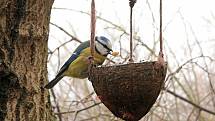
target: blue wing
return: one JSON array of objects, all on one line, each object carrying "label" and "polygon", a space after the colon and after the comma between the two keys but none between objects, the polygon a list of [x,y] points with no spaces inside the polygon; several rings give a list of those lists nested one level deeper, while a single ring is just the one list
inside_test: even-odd
[{"label": "blue wing", "polygon": [[72,55],[65,63],[61,68],[56,77],[50,82],[44,87],[48,89],[49,89],[56,85],[63,77],[64,76],[63,74],[68,68],[73,61],[79,56],[82,51],[83,50],[90,46],[90,41],[85,41],[87,42],[84,42],[77,47],[75,51],[74,51]]},{"label": "blue wing", "polygon": [[82,51],[83,50],[90,46],[90,41],[86,41],[82,43],[75,49],[75,50],[71,56],[65,63],[61,68],[58,73],[56,77],[61,76],[68,68],[71,63],[79,56]]}]

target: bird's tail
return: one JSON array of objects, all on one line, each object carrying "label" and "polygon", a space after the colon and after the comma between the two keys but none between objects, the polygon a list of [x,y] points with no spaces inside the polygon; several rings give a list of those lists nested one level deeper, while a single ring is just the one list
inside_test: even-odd
[{"label": "bird's tail", "polygon": [[50,89],[56,85],[64,76],[62,75],[58,76],[56,76],[53,80],[46,85],[45,84],[45,88]]}]

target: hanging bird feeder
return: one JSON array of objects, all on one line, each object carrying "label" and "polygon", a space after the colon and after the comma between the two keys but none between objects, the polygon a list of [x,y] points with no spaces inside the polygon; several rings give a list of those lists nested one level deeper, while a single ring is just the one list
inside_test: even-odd
[{"label": "hanging bird feeder", "polygon": [[[167,63],[165,63],[163,59],[162,44],[162,16],[160,16],[160,52],[158,57],[158,61],[148,62],[134,63],[132,57],[132,9],[136,1],[137,0],[129,0],[129,4],[131,9],[130,20],[130,56],[129,63],[127,64],[108,66],[103,66],[99,67],[91,66],[89,72],[89,79],[92,83],[95,91],[97,95],[101,101],[114,115],[127,121],[136,121],[140,120],[143,116],[147,114],[150,109],[155,102],[163,86],[167,68]],[[94,0],[92,0],[91,19],[91,51],[93,57],[94,47],[95,25],[95,5]],[[160,3],[160,15],[162,15],[162,11],[161,4],[163,3]]]}]

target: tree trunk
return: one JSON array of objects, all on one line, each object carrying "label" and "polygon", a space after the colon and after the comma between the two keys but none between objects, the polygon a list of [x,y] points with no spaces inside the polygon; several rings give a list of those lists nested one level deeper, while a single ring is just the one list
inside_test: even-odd
[{"label": "tree trunk", "polygon": [[49,29],[49,22],[52,3],[53,5],[53,0],[0,0],[0,121],[53,121],[54,117],[51,108],[48,91],[43,88],[47,80],[47,44]]}]

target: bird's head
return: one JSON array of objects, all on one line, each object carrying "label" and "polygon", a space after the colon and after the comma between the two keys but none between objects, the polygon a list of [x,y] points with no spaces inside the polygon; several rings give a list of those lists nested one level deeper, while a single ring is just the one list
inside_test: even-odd
[{"label": "bird's head", "polygon": [[107,38],[103,36],[96,36],[95,39],[95,48],[98,53],[104,56],[108,56],[107,55],[112,53],[112,46],[111,41]]}]

